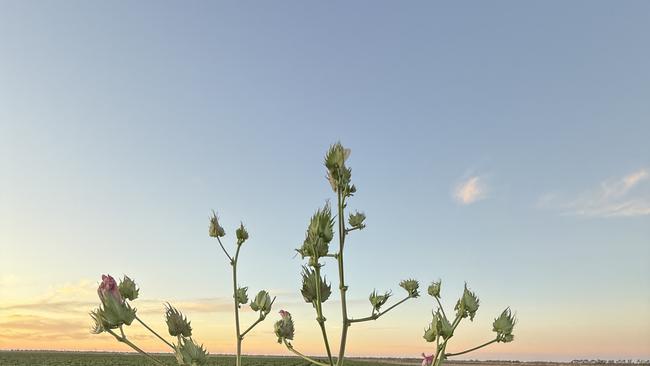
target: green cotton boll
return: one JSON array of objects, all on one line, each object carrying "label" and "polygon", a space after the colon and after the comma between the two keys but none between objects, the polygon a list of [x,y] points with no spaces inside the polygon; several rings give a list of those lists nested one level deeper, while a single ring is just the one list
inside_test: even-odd
[{"label": "green cotton boll", "polygon": [[404,280],[400,282],[399,286],[406,290],[408,293],[410,298],[411,297],[418,297],[419,295],[419,284],[417,280],[411,279],[407,279],[409,280]]},{"label": "green cotton boll", "polygon": [[198,345],[194,340],[182,338],[179,340],[179,344],[174,346],[174,350],[175,356],[179,365],[184,366],[201,366],[207,364],[207,359],[208,353],[205,349],[203,345]]},{"label": "green cotton boll", "polygon": [[272,303],[273,302],[270,296],[266,290],[259,291],[254,300],[250,305],[251,309],[256,312],[261,311],[265,316],[271,311]]},{"label": "green cotton boll", "polygon": [[235,293],[235,298],[239,306],[240,305],[248,303],[248,298],[247,291],[248,287],[238,287]]},{"label": "green cotton boll", "polygon": [[327,284],[325,280],[317,275],[315,271],[303,265],[302,280],[302,285],[301,292],[305,301],[308,303],[312,303],[316,307],[317,293],[317,286],[320,286],[320,292],[321,302],[325,302],[331,294],[331,285]]},{"label": "green cotton boll", "polygon": [[134,281],[125,275],[121,281],[118,287],[120,295],[125,299],[132,301],[138,298],[139,290],[136,285]]},{"label": "green cotton boll", "polygon": [[240,227],[236,229],[237,245],[240,245],[244,243],[249,237],[249,235],[243,224],[244,223],[240,223]]},{"label": "green cotton boll", "polygon": [[381,307],[382,306],[383,306],[392,295],[393,294],[389,291],[385,292],[383,295],[379,295],[376,291],[374,291],[369,295],[369,300],[372,306],[374,311],[379,312]]},{"label": "green cotton boll", "polygon": [[353,228],[361,229],[365,228],[364,219],[365,221],[366,217],[364,213],[357,212],[354,214],[350,214],[349,217],[348,221],[349,225]]},{"label": "green cotton boll", "polygon": [[329,244],[332,240],[334,236],[334,221],[329,204],[326,204],[324,208],[319,210],[312,216],[306,233],[306,237],[300,249],[295,249],[303,258],[308,257],[319,258],[327,255],[329,251]]},{"label": "green cotton boll", "polygon": [[177,337],[175,336],[192,337],[192,331],[191,322],[179,311],[168,303],[167,302],[165,315],[169,333],[172,336]]},{"label": "green cotton boll", "polygon": [[472,321],[479,307],[479,300],[475,293],[471,292],[467,287],[466,283],[462,297],[458,301],[456,305],[455,309],[461,317],[465,318],[469,316]]},{"label": "green cotton boll", "polygon": [[445,317],[440,317],[439,315],[438,320],[438,326],[440,327],[439,332],[439,333],[445,341],[453,336],[453,328],[451,324]]},{"label": "green cotton boll", "polygon": [[312,217],[308,228],[307,235],[309,237],[322,239],[326,243],[330,243],[334,236],[334,221],[331,210],[329,204],[326,204],[323,208],[318,210]]},{"label": "green cotton boll", "polygon": [[213,213],[211,217],[210,216],[209,232],[209,236],[212,237],[222,237],[226,236],[224,228],[219,224],[219,222],[217,214],[213,211]]},{"label": "green cotton boll", "polygon": [[428,288],[428,294],[433,297],[438,298],[440,298],[441,285],[441,281],[439,280],[440,281],[435,281],[431,283],[431,284]]},{"label": "green cotton boll", "polygon": [[116,299],[116,298],[107,295],[104,299],[103,307],[99,307],[99,312],[97,313],[102,322],[102,327],[106,329],[115,329],[122,325],[131,325],[131,324],[135,318],[136,310],[129,305]]},{"label": "green cotton boll", "polygon": [[437,329],[437,325],[431,324],[430,323],[427,329],[426,327],[423,337],[427,342],[434,342],[436,339],[438,335]]},{"label": "green cotton boll", "polygon": [[514,338],[512,332],[516,323],[516,319],[511,312],[510,308],[506,308],[500,315],[499,317],[494,320],[493,325],[493,331],[497,333],[497,338],[498,342],[505,342],[503,343],[511,342]]}]

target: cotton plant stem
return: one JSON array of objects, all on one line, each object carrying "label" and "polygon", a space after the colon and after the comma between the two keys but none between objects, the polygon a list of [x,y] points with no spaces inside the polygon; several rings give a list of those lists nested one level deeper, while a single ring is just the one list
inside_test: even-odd
[{"label": "cotton plant stem", "polygon": [[231,263],[232,264],[233,280],[233,296],[235,308],[235,315],[236,337],[236,345],[237,349],[236,358],[236,366],[241,366],[241,349],[242,339],[240,330],[239,309],[239,304],[237,298],[237,264],[238,258],[240,251],[241,246],[239,244],[236,251],[235,256]]},{"label": "cotton plant stem", "polygon": [[289,351],[313,364],[320,366],[329,366],[328,364],[321,362],[315,360],[301,353],[294,349],[292,344],[285,339],[282,340]]},{"label": "cotton plant stem", "polygon": [[385,310],[367,317],[354,319],[349,319],[349,323],[363,322],[377,319],[388,312],[406,301],[411,298],[411,296],[407,296],[407,297],[394,304]]},{"label": "cotton plant stem", "polygon": [[145,323],[136,315],[135,319],[142,325],[151,332],[158,338],[166,344],[173,349],[174,349],[174,346],[169,342],[162,337]]},{"label": "cotton plant stem", "polygon": [[344,219],[344,199],[340,187],[337,190],[338,215],[339,233],[339,250],[337,259],[338,263],[339,281],[339,285],[341,300],[342,326],[339,351],[336,366],[343,366],[347,338],[347,334],[350,324],[347,312],[346,294],[347,290],[347,286],[345,285],[343,253],[345,242],[345,235],[346,235]]},{"label": "cotton plant stem", "polygon": [[446,348],[446,346],[450,338],[453,337],[453,333],[459,324],[462,319],[459,315],[457,315],[452,324],[452,335],[443,342],[441,347],[437,350],[436,355],[432,364],[434,366],[440,366],[445,357],[445,353],[444,352]]},{"label": "cotton plant stem", "polygon": [[435,297],[436,300],[442,313],[446,320],[447,318],[447,317],[445,313],[444,309],[441,303],[439,298],[437,297]]},{"label": "cotton plant stem", "polygon": [[[125,335],[121,336],[109,329],[105,330],[110,334],[114,336],[119,342],[124,343],[139,353],[146,357],[150,359],[150,360],[158,365],[166,366],[166,364],[155,358],[144,351],[127,339]],[[124,334],[123,332],[122,330],[122,334]]]},{"label": "cotton plant stem", "polygon": [[317,320],[321,329],[322,334],[330,366],[333,366],[333,362],[328,338],[325,326],[325,317],[323,316],[322,305],[321,285],[320,287],[321,280],[320,269],[320,264],[317,263],[315,267],[316,287],[316,302]]},{"label": "cotton plant stem", "polygon": [[446,353],[445,356],[446,357],[456,356],[468,353],[479,349],[489,345],[495,342],[497,342],[497,339],[496,338],[492,340],[475,347],[466,350],[461,352],[453,353]]}]

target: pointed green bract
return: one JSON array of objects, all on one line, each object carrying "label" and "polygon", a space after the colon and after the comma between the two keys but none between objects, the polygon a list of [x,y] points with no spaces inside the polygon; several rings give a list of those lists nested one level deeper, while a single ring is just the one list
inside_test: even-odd
[{"label": "pointed green bract", "polygon": [[304,299],[307,303],[311,303],[316,307],[317,293],[317,286],[320,286],[320,298],[321,302],[325,302],[329,297],[331,293],[331,286],[327,283],[325,279],[318,276],[315,271],[306,266],[303,266],[302,279],[302,284],[301,293]]},{"label": "pointed green bract", "polygon": [[249,235],[243,224],[244,223],[240,223],[240,227],[236,229],[237,245],[240,245],[244,243],[249,237]]},{"label": "pointed green bract", "polygon": [[238,287],[235,295],[238,305],[242,305],[248,303],[248,298],[247,291],[248,287]]},{"label": "pointed green bract", "polygon": [[428,288],[428,294],[433,297],[440,298],[441,285],[441,281],[439,280],[440,281],[435,281],[431,283],[431,284]]},{"label": "pointed green bract", "polygon": [[410,297],[418,297],[419,295],[419,283],[417,280],[411,279],[407,279],[409,280],[404,280],[400,282],[399,286],[406,290],[408,293]]},{"label": "pointed green bract", "polygon": [[139,290],[135,283],[132,279],[125,275],[121,281],[118,287],[120,293],[122,297],[131,301],[136,300],[139,294]]},{"label": "pointed green bract", "polygon": [[203,345],[198,345],[193,339],[179,338],[179,344],[174,346],[175,356],[179,365],[184,366],[201,366],[207,364],[207,360],[208,352],[204,349]]},{"label": "pointed green bract", "polygon": [[214,212],[210,218],[209,231],[209,235],[212,237],[222,237],[226,236],[224,228],[219,224],[218,216],[217,216],[216,212],[212,211]]},{"label": "pointed green bract", "polygon": [[171,336],[175,336],[192,337],[192,328],[190,323],[184,315],[179,311],[168,303],[166,305],[165,313],[166,323],[168,327],[168,331]]},{"label": "pointed green bract", "polygon": [[309,257],[316,259],[326,256],[329,251],[329,244],[332,240],[334,236],[334,221],[329,204],[326,204],[323,208],[318,210],[312,217],[306,233],[306,237],[301,248],[297,249],[297,253],[301,254],[302,258]]},{"label": "pointed green bract", "polygon": [[499,317],[494,320],[493,325],[493,331],[497,333],[497,338],[498,342],[508,343],[515,339],[512,333],[516,320],[514,316],[511,312],[510,308],[506,308]]},{"label": "pointed green bract", "polygon": [[388,291],[381,295],[376,292],[376,290],[372,290],[374,291],[369,295],[369,300],[373,308],[374,313],[375,312],[379,312],[381,307],[383,306],[392,295],[392,291]]},{"label": "pointed green bract", "polygon": [[470,317],[470,320],[473,320],[476,313],[479,307],[479,300],[475,293],[471,292],[467,287],[466,283],[462,297],[458,301],[456,305],[455,310],[457,310],[457,314],[463,318]]},{"label": "pointed green bract", "polygon": [[361,229],[365,228],[365,226],[364,222],[366,218],[366,217],[364,213],[357,212],[354,214],[350,214],[348,221],[348,222],[351,227],[352,228],[357,229]]}]

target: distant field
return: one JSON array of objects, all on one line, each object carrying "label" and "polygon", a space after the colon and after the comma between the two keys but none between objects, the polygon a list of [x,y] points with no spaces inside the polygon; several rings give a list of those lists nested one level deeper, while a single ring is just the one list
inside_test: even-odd
[{"label": "distant field", "polygon": [[[123,353],[63,352],[29,351],[0,351],[0,366],[149,366],[154,365],[140,355]],[[608,365],[622,366],[631,364],[617,363],[602,363],[594,364],[535,362],[505,362],[493,361],[489,362],[449,361],[445,365],[454,366],[577,366],[583,365],[598,366]],[[243,366],[306,366],[311,365],[299,358],[291,357],[253,356],[243,358]],[[372,366],[421,365],[421,361],[414,359],[351,359],[346,361],[346,366]],[[208,365],[235,366],[234,356],[210,356]],[[172,355],[160,355],[160,359],[170,366],[178,365]],[[633,366],[649,365],[637,363]]]},{"label": "distant field", "polygon": [[[0,366],[7,366],[149,366],[154,365],[138,354],[128,354],[60,352],[0,352]],[[295,357],[244,357],[243,366],[306,366],[310,364]],[[353,366],[394,366],[400,363],[390,362],[381,362],[354,360],[346,361],[346,365]],[[235,366],[235,359],[231,356],[211,356],[208,365]],[[178,365],[172,355],[158,357],[171,366]],[[419,364],[414,360],[406,365],[415,365]]]}]

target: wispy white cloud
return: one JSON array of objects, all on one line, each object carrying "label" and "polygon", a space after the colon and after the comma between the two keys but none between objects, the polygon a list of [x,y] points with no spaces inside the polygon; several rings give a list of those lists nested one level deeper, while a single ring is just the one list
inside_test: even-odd
[{"label": "wispy white cloud", "polygon": [[459,203],[464,205],[468,205],[478,201],[487,197],[487,187],[485,183],[483,178],[479,176],[472,176],[467,179],[457,184],[453,192],[453,198]]},{"label": "wispy white cloud", "polygon": [[602,182],[595,188],[584,191],[572,197],[555,193],[547,193],[539,198],[537,206],[541,208],[559,210],[564,214],[594,217],[625,217],[650,215],[650,190],[647,182],[650,175],[646,169],[641,169],[622,177],[608,179]]}]

